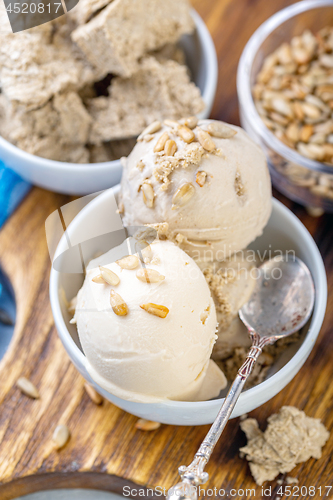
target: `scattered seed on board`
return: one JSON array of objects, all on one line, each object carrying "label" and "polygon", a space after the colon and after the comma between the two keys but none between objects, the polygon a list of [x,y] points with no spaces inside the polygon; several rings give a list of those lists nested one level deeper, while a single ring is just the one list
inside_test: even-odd
[{"label": "scattered seed on board", "polygon": [[146,303],[148,304],[143,304],[139,306],[150,314],[157,316],[161,318],[165,318],[168,314],[169,313],[169,309],[165,306],[152,303]]},{"label": "scattered seed on board", "polygon": [[16,386],[19,388],[22,393],[29,397],[33,399],[39,399],[40,397],[39,391],[31,381],[24,377],[20,377],[16,382]]},{"label": "scattered seed on board", "polygon": [[118,316],[126,316],[128,313],[128,307],[120,295],[113,290],[111,290],[110,295],[110,302],[113,312]]},{"label": "scattered seed on board", "polygon": [[106,283],[112,286],[117,286],[120,282],[120,278],[117,276],[118,275],[109,269],[101,266],[99,266],[100,271],[100,275]]},{"label": "scattered seed on board", "polygon": [[140,281],[147,283],[157,283],[162,281],[166,278],[164,276],[157,271],[152,269],[142,268],[137,271],[136,276]]},{"label": "scattered seed on board", "polygon": [[195,190],[194,186],[190,183],[185,183],[177,190],[172,199],[172,210],[182,207],[188,203],[193,196],[195,192]]},{"label": "scattered seed on board", "polygon": [[145,431],[153,431],[158,429],[161,425],[161,424],[157,422],[151,421],[144,419],[140,419],[136,422],[135,426],[137,429]]},{"label": "scattered seed on board", "polygon": [[134,270],[139,264],[139,258],[135,255],[128,255],[119,260],[116,261],[116,262],[122,269],[129,270]]},{"label": "scattered seed on board", "polygon": [[169,127],[175,129],[177,129],[179,127],[180,123],[174,120],[166,119],[165,121],[164,119],[164,124]]},{"label": "scattered seed on board", "polygon": [[85,383],[84,386],[86,392],[93,403],[97,405],[101,405],[103,403],[104,399],[95,389],[94,387],[87,383]]},{"label": "scattered seed on board", "polygon": [[65,446],[69,440],[70,438],[70,433],[69,428],[65,425],[58,425],[54,431],[52,439],[55,445],[55,449],[59,450]]}]

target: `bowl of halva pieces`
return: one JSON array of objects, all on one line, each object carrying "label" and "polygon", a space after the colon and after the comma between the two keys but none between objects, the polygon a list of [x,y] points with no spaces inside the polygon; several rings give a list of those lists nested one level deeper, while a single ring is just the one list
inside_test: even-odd
[{"label": "bowl of halva pieces", "polygon": [[13,34],[3,5],[0,10],[1,21],[0,42],[0,157],[4,164],[32,183],[53,191],[81,195],[102,190],[119,182],[122,168],[120,158],[129,154],[141,132],[152,122],[197,115],[201,118],[208,117],[214,100],[217,82],[217,59],[213,42],[203,21],[186,0],[104,0],[97,2],[90,0],[80,0],[77,6],[64,16],[40,26]]}]

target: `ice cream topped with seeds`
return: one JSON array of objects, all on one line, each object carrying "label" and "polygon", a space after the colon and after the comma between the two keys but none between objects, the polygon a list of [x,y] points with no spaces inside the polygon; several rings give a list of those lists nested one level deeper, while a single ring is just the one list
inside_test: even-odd
[{"label": "ice cream topped with seeds", "polygon": [[216,338],[216,310],[209,288],[201,271],[192,259],[172,242],[157,240],[137,254],[126,255],[126,241],[122,246],[122,258],[118,258],[119,249],[114,249],[89,263],[85,281],[78,295],[75,318],[82,347],[87,359],[87,368],[94,381],[109,392],[123,399],[142,402],[150,402],[167,399],[180,400],[201,400],[216,397],[226,385],[225,375],[210,358]]},{"label": "ice cream topped with seeds", "polygon": [[246,253],[239,255],[263,230],[271,214],[271,183],[264,154],[241,128],[212,120],[200,120],[192,116],[181,120],[153,121],[139,136],[135,147],[127,159],[123,159],[124,168],[118,207],[125,227],[143,227],[145,232],[155,230],[155,241],[139,253],[123,250],[121,258],[114,256],[111,251],[90,263],[84,284],[79,293],[75,317],[82,346],[87,359],[87,369],[96,383],[113,394],[127,400],[146,402],[169,399],[186,401],[207,400],[218,396],[227,383],[221,363],[240,345],[244,349],[248,342],[247,332],[236,325],[238,311],[249,298],[255,282],[250,273],[255,263],[246,261]]},{"label": "ice cream topped with seeds", "polygon": [[180,121],[167,120],[163,123],[155,122],[140,135],[137,144],[128,158],[123,160],[124,168],[121,193],[121,205],[124,212],[123,219],[125,225],[151,224],[195,258],[210,260],[222,260],[233,253],[243,249],[261,233],[267,222],[271,212],[271,190],[270,179],[264,154],[242,129],[218,121],[206,120],[198,121],[194,116]]}]

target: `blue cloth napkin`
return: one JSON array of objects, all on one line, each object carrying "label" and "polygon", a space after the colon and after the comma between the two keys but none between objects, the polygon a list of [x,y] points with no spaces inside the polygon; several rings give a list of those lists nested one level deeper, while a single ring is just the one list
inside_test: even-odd
[{"label": "blue cloth napkin", "polygon": [[5,167],[5,165],[0,161],[0,228],[22,200],[31,188],[31,185],[25,181],[13,171]]}]

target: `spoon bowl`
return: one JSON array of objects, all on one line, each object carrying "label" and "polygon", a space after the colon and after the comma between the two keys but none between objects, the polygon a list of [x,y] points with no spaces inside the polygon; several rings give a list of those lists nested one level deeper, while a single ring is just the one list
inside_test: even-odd
[{"label": "spoon bowl", "polygon": [[279,339],[291,334],[303,326],[312,313],[315,293],[313,281],[310,272],[307,267],[301,260],[296,258],[288,259],[288,253],[271,259],[260,266],[255,288],[248,302],[240,311],[240,318],[248,328],[252,342],[252,346],[245,361],[238,371],[236,378],[232,384],[215,420],[199,448],[192,463],[188,466],[182,466],[178,469],[182,482],[168,491],[167,500],[197,500],[197,487],[208,480],[208,475],[204,470],[219,439],[228,421],[247,380],[253,369],[255,363],[266,345],[272,344]]},{"label": "spoon bowl", "polygon": [[255,287],[250,299],[239,312],[239,316],[250,332],[254,332],[261,337],[271,337],[274,341],[292,334],[301,329],[309,319],[314,305],[315,289],[312,277],[308,268],[299,258],[285,254],[274,258],[266,262],[259,268]]}]

